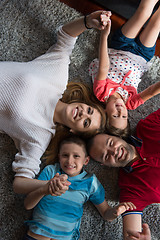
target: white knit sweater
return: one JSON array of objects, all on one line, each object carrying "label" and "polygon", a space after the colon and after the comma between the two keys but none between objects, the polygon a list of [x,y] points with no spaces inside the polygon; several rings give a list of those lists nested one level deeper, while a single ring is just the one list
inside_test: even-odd
[{"label": "white knit sweater", "polygon": [[18,152],[15,156],[15,159],[12,165],[13,169],[16,173],[16,176],[21,176],[30,178],[34,178],[40,169],[40,159],[47,147],[50,141],[52,136],[55,132],[55,127],[53,121],[53,117],[56,104],[59,98],[61,98],[63,91],[65,90],[68,79],[68,73],[69,57],[75,44],[76,38],[70,36],[63,31],[61,26],[58,32],[58,36],[57,43],[48,50],[47,53],[29,62],[24,63],[14,62],[0,62],[0,130],[9,135],[14,141]]}]

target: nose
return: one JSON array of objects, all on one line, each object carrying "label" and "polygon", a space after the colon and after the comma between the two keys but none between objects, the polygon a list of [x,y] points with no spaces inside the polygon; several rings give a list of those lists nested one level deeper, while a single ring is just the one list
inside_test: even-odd
[{"label": "nose", "polygon": [[68,164],[72,164],[73,160],[73,157],[71,156],[69,156],[67,160]]},{"label": "nose", "polygon": [[118,117],[126,116],[127,118],[127,115],[122,107],[118,108],[117,107]]},{"label": "nose", "polygon": [[116,156],[117,152],[117,147],[112,147],[108,149],[108,155]]},{"label": "nose", "polygon": [[82,110],[80,111],[79,112],[79,117],[85,116],[83,117],[88,117],[88,113],[87,115],[86,111]]},{"label": "nose", "polygon": [[122,113],[122,109],[120,108],[119,107],[118,112],[119,117],[121,117]]},{"label": "nose", "polygon": [[83,111],[82,108],[79,112],[79,117],[83,116]]}]

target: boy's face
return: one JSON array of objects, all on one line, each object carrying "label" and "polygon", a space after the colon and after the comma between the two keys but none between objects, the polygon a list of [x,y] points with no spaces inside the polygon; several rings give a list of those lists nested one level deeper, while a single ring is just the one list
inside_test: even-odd
[{"label": "boy's face", "polygon": [[74,143],[66,143],[62,145],[59,154],[59,159],[60,165],[62,169],[68,176],[72,177],[78,175],[81,171],[84,165],[87,165],[89,161],[89,156],[86,156],[83,147]]},{"label": "boy's face", "polygon": [[118,98],[116,99],[113,98],[107,102],[105,112],[106,112],[109,119],[109,124],[114,127],[116,128],[125,129],[127,127],[128,113],[127,109],[123,100]]}]

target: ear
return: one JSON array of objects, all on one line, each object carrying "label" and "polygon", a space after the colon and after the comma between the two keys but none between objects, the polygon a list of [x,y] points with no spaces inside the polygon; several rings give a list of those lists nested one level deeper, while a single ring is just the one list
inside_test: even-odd
[{"label": "ear", "polygon": [[89,163],[90,157],[88,155],[85,159],[84,165],[87,165]]},{"label": "ear", "polygon": [[72,129],[69,130],[69,131],[74,134],[77,134],[75,133],[77,132]]}]

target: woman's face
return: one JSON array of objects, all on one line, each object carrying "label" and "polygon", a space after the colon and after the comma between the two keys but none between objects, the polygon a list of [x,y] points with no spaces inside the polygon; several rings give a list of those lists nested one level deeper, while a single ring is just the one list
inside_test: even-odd
[{"label": "woman's face", "polygon": [[66,116],[65,125],[72,129],[74,131],[79,131],[84,132],[99,129],[101,124],[101,115],[98,110],[85,104],[81,103],[72,103],[67,105],[65,114]]}]

